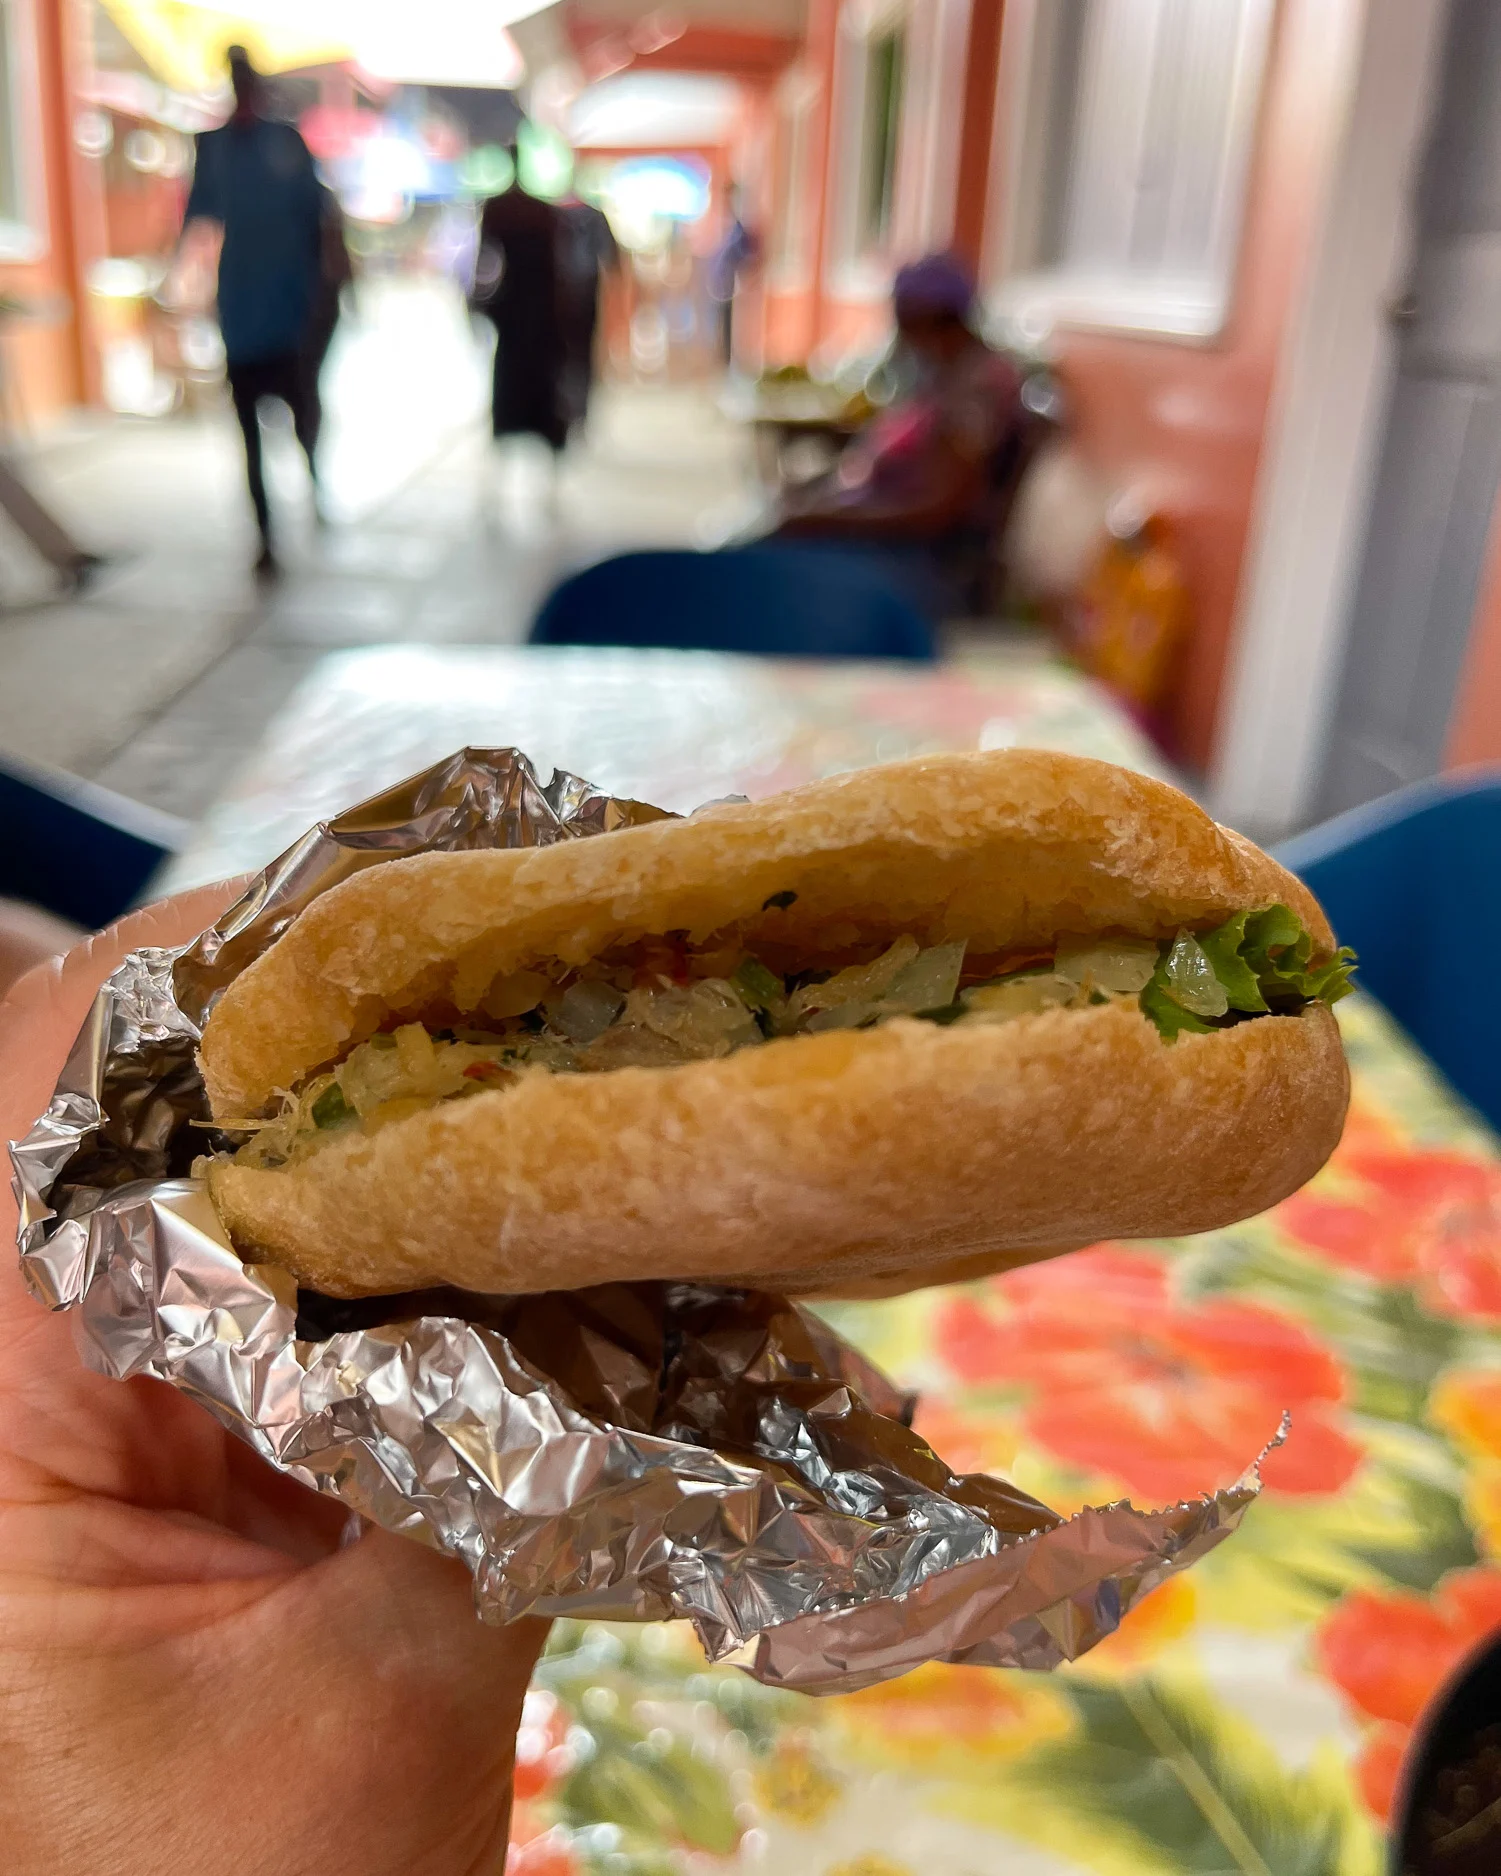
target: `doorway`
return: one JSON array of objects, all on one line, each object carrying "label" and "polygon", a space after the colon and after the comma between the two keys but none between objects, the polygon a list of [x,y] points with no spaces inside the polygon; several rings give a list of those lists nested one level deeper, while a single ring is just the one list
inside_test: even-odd
[{"label": "doorway", "polygon": [[1397,354],[1324,769],[1315,800],[1319,816],[1340,812],[1440,769],[1469,637],[1501,467],[1501,108],[1501,10],[1490,0],[1454,0],[1429,138],[1417,186],[1412,254],[1403,288],[1388,311],[1397,335]]}]

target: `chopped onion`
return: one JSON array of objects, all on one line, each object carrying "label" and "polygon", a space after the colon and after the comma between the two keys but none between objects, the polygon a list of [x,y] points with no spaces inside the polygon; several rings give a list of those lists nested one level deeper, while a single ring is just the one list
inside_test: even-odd
[{"label": "chopped onion", "polygon": [[964,1020],[987,1023],[1000,1023],[1066,1005],[1078,995],[1080,986],[1048,970],[1018,973],[1003,982],[966,989],[961,997],[966,1013]]},{"label": "chopped onion", "polygon": [[1228,994],[1201,945],[1191,933],[1180,930],[1163,968],[1166,994],[1183,1008],[1200,1017],[1224,1016],[1229,1010]]},{"label": "chopped onion", "polygon": [[411,1023],[400,1026],[394,1031],[400,1068],[407,1077],[418,1079],[431,1073],[436,1061],[436,1052],[433,1038],[421,1023]]},{"label": "chopped onion", "polygon": [[625,1008],[626,998],[610,984],[596,981],[577,981],[564,992],[551,1016],[552,1024],[572,1041],[581,1045],[592,1043],[608,1029]]},{"label": "chopped onion", "polygon": [[1161,948],[1156,941],[1124,937],[1102,940],[1065,937],[1059,940],[1054,967],[1057,975],[1085,988],[1116,994],[1138,995],[1146,986],[1158,966]]},{"label": "chopped onion", "polygon": [[734,1048],[759,1040],[761,1033],[753,1015],[726,981],[709,979],[682,986],[643,987],[632,991],[626,1001],[623,1022],[640,1025],[673,1042],[691,1060],[729,1054]]},{"label": "chopped onion", "polygon": [[923,949],[915,958],[896,973],[881,1001],[883,1013],[914,1013],[942,1008],[952,1003],[956,997],[966,949],[964,941]]},{"label": "chopped onion", "polygon": [[484,1014],[498,1021],[524,1014],[536,1008],[552,987],[548,978],[537,971],[523,971],[497,978],[484,995],[479,1006]]},{"label": "chopped onion", "polygon": [[794,1026],[811,1011],[832,1009],[846,1004],[877,1002],[884,997],[899,974],[919,957],[919,947],[913,938],[905,936],[898,939],[879,957],[867,965],[852,966],[838,972],[822,983],[805,985],[793,994],[788,1005],[788,1022]]}]

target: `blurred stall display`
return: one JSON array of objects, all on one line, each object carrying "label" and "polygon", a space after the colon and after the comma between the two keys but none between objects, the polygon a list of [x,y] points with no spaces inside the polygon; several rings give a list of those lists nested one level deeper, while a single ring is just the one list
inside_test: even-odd
[{"label": "blurred stall display", "polygon": [[1106,685],[1146,724],[1155,726],[1170,692],[1176,661],[1190,626],[1190,598],[1170,522],[1160,513],[1145,513],[1133,502],[1119,501],[1108,515],[1109,538],[1074,601],[1064,609],[1065,646],[1084,668]]},{"label": "blurred stall display", "polygon": [[865,373],[833,379],[815,378],[805,365],[791,364],[770,369],[749,386],[732,381],[721,396],[721,407],[728,416],[753,426],[757,464],[767,488],[776,491],[812,481],[832,468],[846,444],[870,419],[878,407],[867,386]]}]

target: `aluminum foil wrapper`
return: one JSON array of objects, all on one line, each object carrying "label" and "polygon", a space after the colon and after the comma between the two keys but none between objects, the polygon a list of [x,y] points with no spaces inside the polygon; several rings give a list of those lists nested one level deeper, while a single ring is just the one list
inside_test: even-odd
[{"label": "aluminum foil wrapper", "polygon": [[908,1425],[911,1403],[814,1314],[770,1295],[687,1284],[638,1284],[526,1297],[480,1297],[447,1290],[345,1303],[299,1291],[286,1271],[243,1264],[228,1245],[191,1165],[214,1141],[194,1051],[212,999],[316,896],[356,870],[418,851],[551,844],[662,818],[662,810],[607,796],[563,772],[545,786],[517,750],[468,750],[312,831],[265,871],[216,925],[185,950],[134,952],[103,986],[45,1113],[13,1151],[25,1277],[41,1303],[73,1312],[83,1359],[113,1377],[149,1374],[186,1391],[270,1462],[372,1521],[459,1557],[472,1572],[480,1617],[500,1624],[525,1615],[692,1621],[711,1659],[735,1659],[760,1681],[820,1693],[858,1689],[931,1659],[1045,1669],[1086,1652],[1145,1594],[1229,1535],[1260,1488],[1255,1466],[1235,1486],[1159,1512],[1116,1503],[1068,1519],[990,1475],[955,1476]]}]

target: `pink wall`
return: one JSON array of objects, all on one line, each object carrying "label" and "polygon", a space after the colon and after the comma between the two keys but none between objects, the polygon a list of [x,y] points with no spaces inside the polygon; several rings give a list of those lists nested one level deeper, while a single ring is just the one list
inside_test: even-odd
[{"label": "pink wall", "polygon": [[34,0],[30,12],[35,35],[34,54],[38,84],[35,115],[46,204],[46,251],[34,264],[0,263],[0,287],[46,308],[46,318],[15,325],[8,340],[8,361],[19,384],[19,401],[27,420],[45,419],[98,393],[98,360],[87,330],[88,311],[84,282],[90,262],[104,251],[103,195],[99,166],[78,154],[71,137],[73,82],[86,55],[85,21],[70,0]]},{"label": "pink wall", "polygon": [[1077,439],[1084,453],[1114,485],[1142,484],[1174,521],[1192,597],[1194,625],[1168,721],[1177,754],[1201,769],[1210,760],[1237,602],[1257,471],[1284,330],[1300,287],[1313,233],[1314,178],[1330,158],[1328,98],[1337,81],[1342,11],[1357,0],[1282,0],[1271,48],[1232,314],[1226,329],[1212,344],[1193,344],[1109,334],[1073,333],[1061,338],[1059,365],[1068,387]]},{"label": "pink wall", "polygon": [[1492,522],[1466,664],[1462,673],[1444,761],[1448,769],[1483,762],[1501,762],[1501,498]]}]

